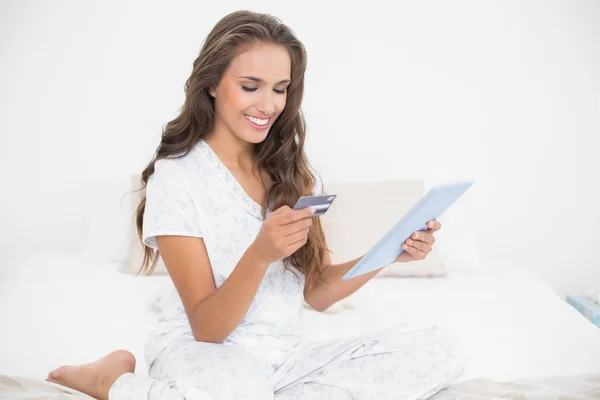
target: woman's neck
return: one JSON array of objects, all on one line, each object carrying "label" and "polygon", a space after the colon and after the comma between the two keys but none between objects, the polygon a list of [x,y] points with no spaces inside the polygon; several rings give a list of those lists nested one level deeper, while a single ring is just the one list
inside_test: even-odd
[{"label": "woman's neck", "polygon": [[254,144],[242,140],[232,133],[222,131],[216,129],[203,139],[219,157],[228,168],[247,171],[251,171],[255,163],[255,157],[253,152],[254,148]]}]

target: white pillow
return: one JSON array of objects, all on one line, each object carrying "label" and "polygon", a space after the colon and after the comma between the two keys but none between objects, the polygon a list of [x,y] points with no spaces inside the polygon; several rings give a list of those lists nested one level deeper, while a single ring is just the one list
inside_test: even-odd
[{"label": "white pillow", "polygon": [[[427,185],[423,180],[398,180],[394,181],[343,183],[325,184],[325,192],[339,195],[329,211],[321,218],[328,241],[329,248],[335,252],[331,254],[333,263],[341,263],[362,255],[418,201],[425,192]],[[466,212],[469,208],[462,198],[450,208],[440,220],[443,225],[442,230],[436,234],[436,243],[433,250],[425,260],[406,263],[394,263],[380,272],[377,277],[413,276],[428,277],[444,276],[448,272],[456,273],[476,270],[480,264],[474,235],[469,227]],[[123,185],[114,185],[118,194],[112,198],[119,198],[123,193],[132,192],[123,200],[126,212],[120,221],[105,215],[114,210],[109,209],[110,201],[103,200],[98,213],[100,217],[95,231],[99,233],[101,226],[116,227],[120,230],[111,236],[120,242],[111,246],[120,252],[108,259],[121,262],[121,272],[138,274],[143,258],[143,246],[139,240],[132,216],[140,198],[140,175],[134,175],[129,178],[129,187],[124,189]],[[167,274],[166,268],[160,256],[153,274]],[[375,207],[363,209],[377,198]]]},{"label": "white pillow", "polygon": [[129,241],[132,233],[131,229],[133,221],[132,195],[131,177],[127,174],[122,176],[101,178],[93,188],[93,199],[90,223],[86,243],[82,250],[82,255],[93,257],[103,260],[120,263],[129,255]]},{"label": "white pillow", "polygon": [[[321,218],[328,242],[333,263],[341,263],[355,258],[363,254],[419,200],[429,186],[423,180],[397,180],[395,181],[343,183],[325,184],[325,193],[339,195],[330,210]],[[466,219],[466,212],[470,207],[461,199],[439,219],[443,229],[436,234],[436,243],[432,252],[425,260],[406,263],[394,263],[382,270],[377,277],[440,277],[448,273],[458,273],[476,270],[480,265],[475,238]],[[113,251],[101,247],[108,258],[120,262],[122,272],[137,274],[143,258],[143,246],[137,236],[133,218],[133,213],[139,201],[140,192],[136,192],[140,186],[139,174],[128,177],[127,184],[112,185],[112,193],[105,191],[104,198],[98,206],[95,223],[90,231],[90,238],[95,239],[104,236],[99,233],[120,230],[112,235],[112,240],[120,242],[111,244]],[[118,219],[108,213],[115,213],[115,199],[120,199],[126,192],[134,192],[123,199],[123,209],[119,210]],[[168,274],[165,265],[160,258],[153,275]],[[333,306],[328,312],[338,312],[350,306],[343,302]]]},{"label": "white pillow", "polygon": [[[129,242],[130,243],[128,255],[121,264],[120,269],[121,272],[132,274],[138,274],[141,268],[144,256],[144,246],[138,237],[134,226],[132,235]],[[168,274],[168,272],[161,257],[159,257],[156,265],[151,275],[161,275]]]},{"label": "white pillow", "polygon": [[[144,249],[137,235],[137,230],[135,224],[135,211],[141,198],[141,183],[139,174],[132,175],[126,174],[122,176],[101,178],[94,187],[94,198],[91,219],[86,243],[82,251],[82,255],[116,263],[122,273],[138,274],[144,255]],[[152,275],[168,274],[166,268],[160,257]]]}]

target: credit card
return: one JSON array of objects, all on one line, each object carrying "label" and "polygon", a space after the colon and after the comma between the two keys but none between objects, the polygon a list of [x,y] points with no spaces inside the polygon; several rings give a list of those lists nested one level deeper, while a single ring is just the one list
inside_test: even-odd
[{"label": "credit card", "polygon": [[304,196],[300,197],[292,209],[296,210],[311,207],[315,208],[315,212],[311,217],[316,217],[325,214],[337,196],[338,195],[321,195],[317,196]]}]

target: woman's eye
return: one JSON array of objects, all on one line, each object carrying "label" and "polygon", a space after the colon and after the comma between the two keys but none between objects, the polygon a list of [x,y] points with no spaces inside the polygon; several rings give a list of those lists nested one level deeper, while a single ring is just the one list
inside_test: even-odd
[{"label": "woman's eye", "polygon": [[[249,92],[253,92],[257,90],[257,88],[253,88],[245,86],[242,85],[241,87],[244,91]],[[274,89],[274,91],[278,94],[284,94],[286,93],[286,89]]]}]

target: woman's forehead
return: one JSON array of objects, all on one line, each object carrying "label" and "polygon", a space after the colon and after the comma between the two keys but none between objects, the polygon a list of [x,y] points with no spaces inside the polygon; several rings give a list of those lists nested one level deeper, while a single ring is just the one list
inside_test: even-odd
[{"label": "woman's forehead", "polygon": [[286,49],[282,46],[271,44],[257,44],[243,50],[233,59],[229,69],[230,75],[235,79],[241,76],[251,76],[259,78],[268,83],[275,84],[283,80],[289,80],[291,73],[291,59]]}]

